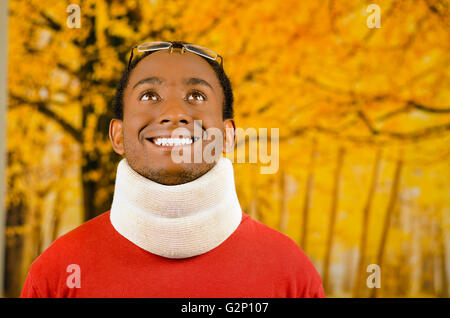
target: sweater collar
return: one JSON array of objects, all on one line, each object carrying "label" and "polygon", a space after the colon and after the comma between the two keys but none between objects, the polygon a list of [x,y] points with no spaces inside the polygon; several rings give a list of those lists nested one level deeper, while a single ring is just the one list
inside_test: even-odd
[{"label": "sweater collar", "polygon": [[215,248],[228,238],[240,224],[242,213],[235,189],[233,165],[230,160],[221,156],[214,167],[196,180],[181,185],[162,185],[144,177],[131,168],[125,158],[120,161],[117,170],[114,195],[110,216],[111,223],[118,232],[133,243],[151,253],[169,258],[184,258],[203,254]]}]

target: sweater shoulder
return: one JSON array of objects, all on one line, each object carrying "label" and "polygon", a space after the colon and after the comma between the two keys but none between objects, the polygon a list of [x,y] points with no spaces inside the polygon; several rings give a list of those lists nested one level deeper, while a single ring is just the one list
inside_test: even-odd
[{"label": "sweater shoulder", "polygon": [[293,258],[302,257],[307,257],[303,250],[298,246],[296,242],[288,236],[276,230],[261,222],[254,219],[251,216],[244,214],[242,223],[244,226],[245,232],[252,236],[252,241],[258,246],[264,247],[266,249],[271,250],[275,253],[288,256],[293,256]]},{"label": "sweater shoulder", "polygon": [[259,255],[264,262],[270,266],[276,268],[287,276],[291,278],[295,277],[297,286],[296,287],[300,294],[309,297],[324,297],[321,277],[309,257],[295,241],[288,236],[252,218],[248,215],[244,215],[242,223],[244,232],[245,239],[253,250],[254,255]]},{"label": "sweater shoulder", "polygon": [[108,211],[88,221],[58,238],[31,264],[22,292],[21,297],[58,297],[63,295],[65,280],[72,267],[68,267],[88,261],[102,248],[102,244],[107,244],[111,231]]},{"label": "sweater shoulder", "polygon": [[44,266],[47,268],[51,269],[51,264],[58,266],[61,261],[67,262],[71,259],[77,258],[79,254],[87,252],[86,248],[87,246],[94,247],[104,240],[108,235],[108,231],[110,223],[109,218],[109,210],[92,219],[84,223],[72,230],[56,239],[32,264],[30,270],[37,269]]},{"label": "sweater shoulder", "polygon": [[110,225],[110,218],[109,220],[110,211],[107,211],[92,219],[84,223],[55,240],[44,253],[48,251],[50,253],[53,249],[55,250],[64,249],[73,245],[79,246],[86,243],[93,243],[99,240],[103,236],[107,235],[107,230]]}]

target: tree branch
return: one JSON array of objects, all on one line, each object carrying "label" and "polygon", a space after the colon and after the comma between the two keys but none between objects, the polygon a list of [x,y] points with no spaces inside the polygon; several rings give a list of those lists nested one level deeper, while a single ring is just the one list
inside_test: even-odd
[{"label": "tree branch", "polygon": [[375,121],[380,122],[397,115],[403,113],[410,111],[412,109],[416,109],[425,112],[435,114],[441,114],[450,113],[450,108],[438,108],[425,105],[419,103],[411,100],[407,100],[405,106],[399,108],[388,112],[387,113],[380,116]]},{"label": "tree branch", "polygon": [[424,105],[411,100],[410,99],[407,103],[407,105],[414,108],[425,112],[436,113],[450,113],[450,108],[435,108]]},{"label": "tree branch", "polygon": [[46,13],[43,11],[41,11],[40,14],[44,19],[47,23],[48,26],[52,29],[56,31],[60,31],[62,29],[61,25],[57,22],[51,17]]},{"label": "tree branch", "polygon": [[358,110],[357,113],[358,116],[364,123],[368,128],[373,135],[378,135],[379,133],[379,132],[372,124],[368,118],[362,110]]},{"label": "tree branch", "polygon": [[380,131],[380,135],[381,134],[394,138],[402,140],[410,140],[414,141],[420,139],[424,137],[429,137],[436,134],[445,132],[450,130],[450,122],[440,125],[427,127],[423,129],[407,133],[402,133],[387,131]]},{"label": "tree branch", "polygon": [[62,127],[65,132],[66,132],[79,143],[81,144],[83,140],[82,131],[76,128],[59,115],[54,112],[48,108],[44,102],[40,101],[28,101],[21,97],[11,93],[9,94],[10,98],[19,104],[18,106],[28,105],[33,106],[42,114],[51,119]]}]

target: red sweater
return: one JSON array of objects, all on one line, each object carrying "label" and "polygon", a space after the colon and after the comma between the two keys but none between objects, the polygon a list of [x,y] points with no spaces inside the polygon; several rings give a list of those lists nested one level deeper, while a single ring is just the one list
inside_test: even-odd
[{"label": "red sweater", "polygon": [[211,298],[262,298],[285,297],[325,297],[320,277],[309,259],[293,240],[244,214],[240,225],[228,239],[216,248],[204,254],[184,259],[169,259],[147,252],[131,242],[117,232],[111,224],[108,211],[59,238],[41,255],[32,264],[20,297],[128,297],[171,298],[176,297]]}]

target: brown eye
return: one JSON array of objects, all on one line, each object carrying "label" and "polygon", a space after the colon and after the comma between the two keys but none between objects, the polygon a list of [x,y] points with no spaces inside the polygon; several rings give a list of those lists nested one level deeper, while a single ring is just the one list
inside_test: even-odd
[{"label": "brown eye", "polygon": [[158,94],[152,91],[147,91],[142,94],[140,98],[141,101],[158,101],[160,98]]},{"label": "brown eye", "polygon": [[188,94],[186,99],[189,101],[205,101],[206,99],[206,97],[201,93],[197,91],[193,91],[189,93]]}]

